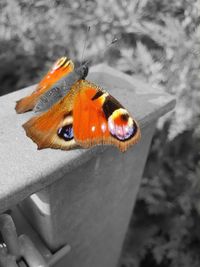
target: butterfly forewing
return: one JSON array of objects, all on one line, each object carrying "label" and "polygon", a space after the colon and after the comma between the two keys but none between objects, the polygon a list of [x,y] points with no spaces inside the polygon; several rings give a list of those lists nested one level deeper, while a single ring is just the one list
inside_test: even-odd
[{"label": "butterfly forewing", "polygon": [[74,137],[77,143],[82,146],[87,148],[93,145],[102,144],[111,144],[117,146],[121,151],[125,151],[129,146],[137,142],[140,138],[140,130],[138,125],[136,121],[130,116],[128,112],[115,98],[110,95],[105,91],[98,87],[96,85],[85,80],[81,80],[80,83],[80,88],[74,99],[73,112],[73,121]]},{"label": "butterfly forewing", "polygon": [[62,57],[56,61],[48,72],[43,78],[37,86],[35,91],[30,95],[19,100],[16,105],[15,110],[16,108],[17,113],[23,113],[27,111],[32,110],[41,96],[51,88],[56,82],[69,73],[73,71],[74,67],[73,63],[70,59],[66,57]]}]

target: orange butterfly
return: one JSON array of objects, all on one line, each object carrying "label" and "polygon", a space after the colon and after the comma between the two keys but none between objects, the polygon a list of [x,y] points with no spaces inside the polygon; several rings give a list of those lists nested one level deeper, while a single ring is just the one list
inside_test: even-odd
[{"label": "orange butterfly", "polygon": [[57,61],[38,85],[35,91],[29,96],[17,101],[16,108],[17,113],[22,113],[33,109],[37,112],[43,112],[28,121],[23,126],[27,135],[38,145],[38,149],[49,148],[58,148],[66,150],[80,146],[84,148],[88,148],[94,145],[103,144],[110,144],[115,146],[123,152],[130,146],[138,142],[141,135],[138,123],[133,119],[125,108],[113,97],[101,88],[85,79],[88,73],[88,68],[87,63],[75,69],[72,61],[65,57],[63,57]]}]

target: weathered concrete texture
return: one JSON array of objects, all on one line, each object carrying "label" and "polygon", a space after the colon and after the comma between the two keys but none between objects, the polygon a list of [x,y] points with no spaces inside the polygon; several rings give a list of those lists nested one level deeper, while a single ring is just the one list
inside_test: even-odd
[{"label": "weathered concrete texture", "polygon": [[47,187],[37,195],[41,198],[43,195],[50,207],[50,214],[42,213],[33,199],[29,198],[22,202],[22,208],[34,227],[50,249],[55,250],[68,243],[72,250],[56,266],[61,267],[67,266],[74,267],[79,266],[86,267],[90,266],[99,267],[115,267],[119,258],[122,246],[132,211],[134,205],[151,140],[155,127],[155,121],[152,121],[152,125],[143,127],[143,138],[140,143],[135,146],[134,150],[128,150],[125,155],[113,148],[106,149],[103,154],[97,154],[88,162],[68,173],[56,182]]},{"label": "weathered concrete texture", "polygon": [[[33,193],[38,191],[60,178],[65,174],[83,164],[96,155],[108,148],[104,147],[97,147],[86,150],[82,149],[70,151],[66,151],[47,149],[38,151],[35,144],[27,137],[21,125],[26,121],[33,116],[32,112],[20,115],[15,114],[15,101],[23,97],[32,91],[34,86],[4,96],[0,98],[0,116],[1,120],[0,127],[0,213],[14,205]],[[107,90],[121,102],[139,122],[142,128],[146,125],[150,124],[162,115],[173,108],[175,104],[174,98],[162,92],[155,92],[144,83],[137,79],[130,77],[104,65],[100,65],[93,68],[87,80],[95,81],[98,85],[102,85]]]}]

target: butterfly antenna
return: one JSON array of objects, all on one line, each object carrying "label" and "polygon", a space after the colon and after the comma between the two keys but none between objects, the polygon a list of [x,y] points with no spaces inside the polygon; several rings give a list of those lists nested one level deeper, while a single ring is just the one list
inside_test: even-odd
[{"label": "butterfly antenna", "polygon": [[118,42],[118,40],[115,36],[110,43],[105,47],[105,51],[107,49],[111,46],[117,42]]},{"label": "butterfly antenna", "polygon": [[111,42],[108,43],[105,47],[106,48],[101,49],[98,54],[102,53],[103,54],[114,44],[119,40],[115,37],[114,37]]},{"label": "butterfly antenna", "polygon": [[104,48],[99,51],[97,56],[92,59],[88,60],[87,63],[92,63],[90,62],[94,61],[95,58],[99,56],[99,54],[105,55],[104,54],[108,49],[109,48],[114,44],[117,42],[118,42],[119,39],[115,37],[114,37],[111,42],[108,43]]},{"label": "butterfly antenna", "polygon": [[110,43],[106,45],[106,46],[102,53],[104,54],[108,49],[116,43],[118,42],[118,40],[115,36]]},{"label": "butterfly antenna", "polygon": [[90,30],[90,26],[88,26],[86,36],[84,42],[84,44],[81,58],[81,62],[83,62],[83,59],[86,48],[88,37],[88,36]]}]

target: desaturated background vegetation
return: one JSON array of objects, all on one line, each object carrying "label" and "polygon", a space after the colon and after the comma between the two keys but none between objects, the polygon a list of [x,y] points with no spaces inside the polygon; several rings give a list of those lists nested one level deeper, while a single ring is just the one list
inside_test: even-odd
[{"label": "desaturated background vegetation", "polygon": [[[200,154],[200,146],[199,142],[200,132],[200,0],[178,0],[174,1],[164,0],[110,0],[92,1],[80,0],[68,1],[60,0],[50,1],[0,0],[0,95],[4,94],[37,82],[54,60],[63,55],[68,55],[76,62],[80,62],[85,37],[87,33],[87,27],[91,25],[85,54],[85,58],[95,58],[94,62],[104,62],[118,69],[131,75],[138,75],[150,85],[155,90],[164,90],[175,95],[177,100],[175,111],[159,121],[148,159],[132,220],[129,229],[121,258],[121,267],[147,267],[151,266],[160,267],[200,267]],[[105,53],[98,52],[111,41],[116,36],[120,41]]]}]

